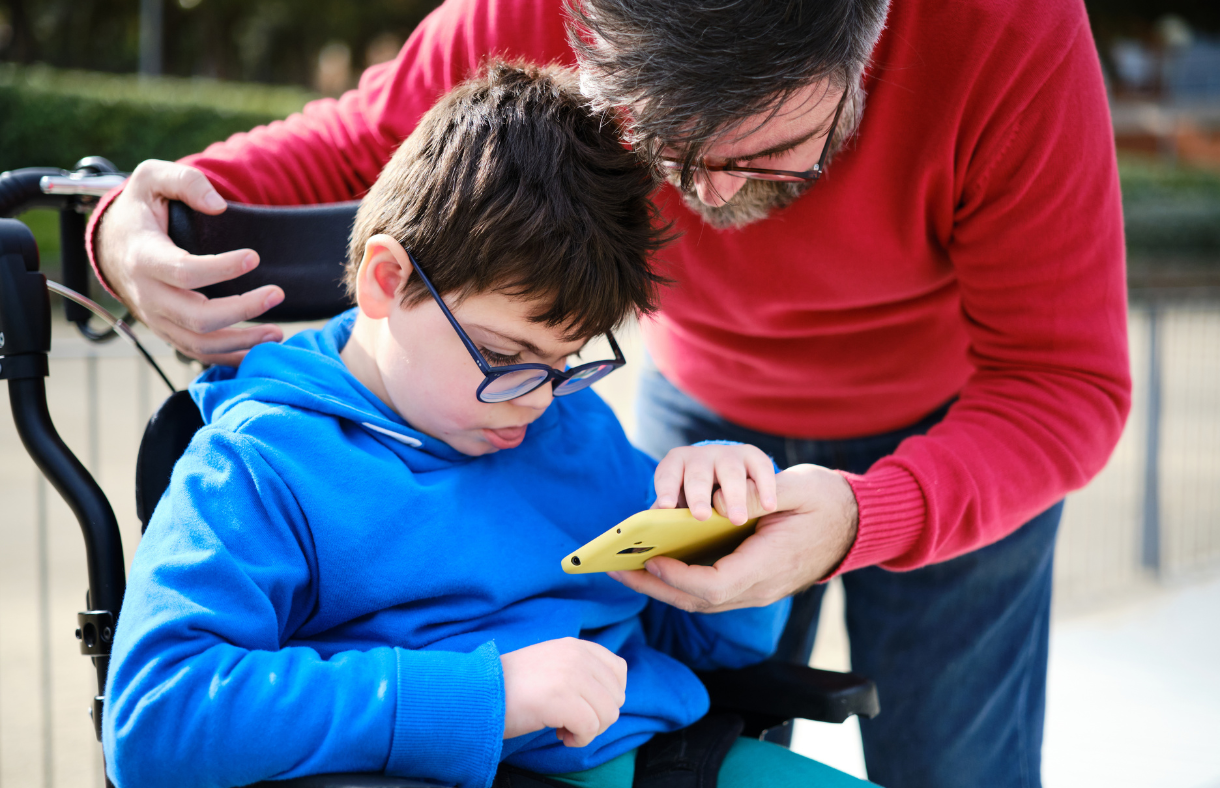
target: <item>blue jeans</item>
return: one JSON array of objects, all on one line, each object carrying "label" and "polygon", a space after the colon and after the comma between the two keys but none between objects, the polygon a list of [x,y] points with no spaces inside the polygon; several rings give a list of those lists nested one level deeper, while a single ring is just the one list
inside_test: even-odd
[{"label": "blue jeans", "polygon": [[[909,572],[891,572],[872,566],[843,575],[853,671],[872,677],[878,687],[883,713],[860,724],[869,779],[888,788],[1039,787],[1054,543],[1062,509],[1061,501],[996,543],[966,555]],[[637,446],[658,458],[671,448],[713,438],[756,444],[783,468],[805,462],[861,474],[908,436],[922,434],[946,415],[947,405],[907,428],[881,435],[839,440],[796,439],[758,432],[727,421],[673,386],[646,361],[637,404]],[[774,659],[807,665],[813,645],[824,586],[816,586],[794,597],[792,614]]]}]

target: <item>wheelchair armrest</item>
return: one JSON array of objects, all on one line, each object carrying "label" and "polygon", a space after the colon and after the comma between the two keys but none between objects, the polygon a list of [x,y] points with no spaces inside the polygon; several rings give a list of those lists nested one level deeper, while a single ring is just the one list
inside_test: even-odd
[{"label": "wheelchair armrest", "polygon": [[[742,735],[757,737],[766,729],[777,726],[793,718],[840,723],[854,714],[871,718],[880,712],[875,683],[857,674],[833,672],[784,663],[765,662],[747,668],[697,673],[710,694],[712,710],[738,713],[747,723]],[[370,774],[322,774],[281,781],[264,781],[246,788],[438,788],[436,783]]]},{"label": "wheelchair armrest", "polygon": [[722,670],[698,673],[708,691],[713,710],[736,712],[746,719],[746,735],[756,735],[763,730],[796,718],[840,724],[853,714],[870,718],[879,714],[880,708],[876,686],[870,679],[851,673],[842,673],[777,662],[765,662],[737,670]]},{"label": "wheelchair armrest", "polygon": [[437,783],[393,777],[379,774],[359,773],[338,773],[305,776],[288,780],[266,781],[251,785],[246,788],[446,788]]}]

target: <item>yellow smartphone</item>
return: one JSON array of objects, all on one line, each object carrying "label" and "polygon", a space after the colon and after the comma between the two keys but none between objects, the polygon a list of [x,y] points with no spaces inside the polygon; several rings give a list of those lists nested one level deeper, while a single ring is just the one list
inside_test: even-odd
[{"label": "yellow smartphone", "polygon": [[691,564],[712,565],[720,558],[730,553],[755,531],[756,518],[739,526],[715,512],[705,521],[696,520],[688,508],[676,509],[652,509],[635,514],[603,533],[562,559],[562,570],[570,574],[642,569],[647,560],[662,554]]}]

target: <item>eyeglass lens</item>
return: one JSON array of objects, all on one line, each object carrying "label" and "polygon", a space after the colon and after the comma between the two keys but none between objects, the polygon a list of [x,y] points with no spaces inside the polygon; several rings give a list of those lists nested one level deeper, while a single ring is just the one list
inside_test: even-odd
[{"label": "eyeglass lens", "polygon": [[570,378],[561,382],[555,389],[555,394],[559,396],[581,390],[599,380],[615,369],[615,364],[604,364],[576,370]]},{"label": "eyeglass lens", "polygon": [[732,170],[724,170],[725,174],[738,178],[770,181],[777,182],[803,182],[810,179],[802,176],[773,173],[747,172]]},{"label": "eyeglass lens", "polygon": [[545,370],[535,369],[527,369],[510,372],[491,379],[479,394],[479,399],[484,402],[492,403],[506,401],[526,394],[535,389],[545,381],[549,374]]},{"label": "eyeglass lens", "polygon": [[[479,394],[479,400],[488,403],[494,403],[506,401],[525,395],[542,385],[549,376],[546,371],[528,369],[510,372],[491,379]],[[602,364],[585,368],[578,368],[572,376],[555,386],[554,392],[555,396],[563,396],[584,389],[604,377],[617,367],[613,364]]]}]

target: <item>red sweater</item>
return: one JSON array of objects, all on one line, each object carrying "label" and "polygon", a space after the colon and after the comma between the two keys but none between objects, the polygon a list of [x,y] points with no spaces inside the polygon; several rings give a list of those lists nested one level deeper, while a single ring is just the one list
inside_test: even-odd
[{"label": "red sweater", "polygon": [[[913,422],[956,395],[959,401],[928,435],[910,439],[862,476],[847,475],[860,504],[859,536],[839,571],[875,564],[901,570],[947,559],[996,541],[1097,473],[1118,440],[1129,406],[1124,255],[1120,199],[1107,101],[1085,11],[1079,0],[1032,0],[1028,2],[895,0],[866,81],[868,105],[858,136],[811,192],[772,217],[741,230],[719,231],[705,226],[667,186],[659,201],[684,234],[661,258],[678,285],[664,293],[661,315],[645,327],[646,342],[662,372],[684,390],[733,422],[773,433],[809,438],[836,438],[885,432]],[[561,0],[450,0],[421,23],[395,62],[368,69],[357,88],[337,100],[313,101],[301,114],[232,138],[190,158],[228,199],[263,205],[343,201],[362,194],[426,108],[491,54],[574,62],[564,34]]]}]

